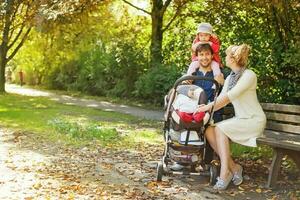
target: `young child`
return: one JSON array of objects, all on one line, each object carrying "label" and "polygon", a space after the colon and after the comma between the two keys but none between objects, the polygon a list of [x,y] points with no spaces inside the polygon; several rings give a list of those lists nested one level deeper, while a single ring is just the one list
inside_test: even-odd
[{"label": "young child", "polygon": [[197,46],[202,43],[208,43],[210,44],[212,48],[214,53],[213,56],[213,61],[211,65],[213,72],[214,76],[217,76],[221,74],[220,66],[222,68],[221,59],[219,55],[220,46],[220,42],[218,38],[215,34],[214,35],[212,30],[213,30],[212,26],[208,23],[200,23],[197,30],[197,34],[196,37],[193,42],[192,47],[192,61],[187,72],[187,75],[191,75],[199,66],[197,55],[195,53]]},{"label": "young child", "polygon": [[183,90],[179,92],[173,104],[173,106],[182,121],[187,122],[192,122],[193,120],[196,122],[200,122],[203,120],[207,121],[206,117],[204,112],[199,112],[195,113],[198,107],[198,104],[201,93],[204,92],[202,88],[196,87],[198,88],[184,88],[184,85],[182,88]]}]

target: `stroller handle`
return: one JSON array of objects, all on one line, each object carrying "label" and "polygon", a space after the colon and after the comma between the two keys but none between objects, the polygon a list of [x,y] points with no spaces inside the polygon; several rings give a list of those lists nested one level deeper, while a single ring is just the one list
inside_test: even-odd
[{"label": "stroller handle", "polygon": [[177,88],[178,85],[184,81],[189,80],[200,80],[209,81],[214,83],[216,87],[216,90],[214,91],[219,91],[220,87],[219,83],[214,79],[212,78],[204,77],[189,75],[185,75],[187,76],[184,76],[176,80],[176,82],[174,84],[174,88]]}]

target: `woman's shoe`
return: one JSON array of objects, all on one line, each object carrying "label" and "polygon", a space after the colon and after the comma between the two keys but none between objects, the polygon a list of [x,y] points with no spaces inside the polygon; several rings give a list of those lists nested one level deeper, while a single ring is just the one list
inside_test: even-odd
[{"label": "woman's shoe", "polygon": [[235,172],[234,172],[232,180],[234,185],[238,186],[239,185],[243,182],[243,176],[242,174],[243,170],[242,166],[239,165],[239,169]]},{"label": "woman's shoe", "polygon": [[224,190],[226,190],[231,181],[233,177],[232,173],[230,173],[230,175],[224,180],[219,177],[217,177],[217,181],[213,188],[214,189],[219,191]]}]

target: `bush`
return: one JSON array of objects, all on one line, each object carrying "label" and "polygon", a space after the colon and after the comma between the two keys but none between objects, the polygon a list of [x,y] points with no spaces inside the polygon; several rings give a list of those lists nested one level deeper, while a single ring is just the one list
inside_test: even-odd
[{"label": "bush", "polygon": [[78,62],[75,61],[77,60],[71,60],[59,66],[54,67],[53,71],[52,71],[48,74],[50,75],[46,77],[46,83],[50,88],[63,90],[67,90],[69,89],[71,84],[73,84],[76,80],[78,74],[79,68]]},{"label": "bush", "polygon": [[101,47],[96,47],[91,51],[80,54],[78,62],[80,67],[76,80],[71,86],[71,89],[82,91],[94,95],[106,95],[108,91],[114,87],[112,83],[115,75],[111,73],[111,68],[116,66],[116,62],[113,56],[107,53],[105,49]]},{"label": "bush", "polygon": [[113,81],[112,79],[113,88],[109,92],[109,96],[126,97],[131,97],[135,88],[134,87],[135,83],[140,75],[141,75],[143,70],[147,68],[147,60],[143,53],[142,49],[138,48],[132,41],[123,42],[125,41],[119,41],[113,49],[111,53],[114,57],[116,61],[115,65],[111,66],[110,73],[113,74]]},{"label": "bush", "polygon": [[159,103],[163,104],[163,98],[172,87],[176,80],[177,79],[181,76],[179,71],[176,67],[172,66],[165,66],[161,65],[161,66],[156,67],[147,71],[144,75],[140,76],[138,80],[135,85],[136,91],[135,89],[135,94],[137,98],[143,99],[156,104]]}]

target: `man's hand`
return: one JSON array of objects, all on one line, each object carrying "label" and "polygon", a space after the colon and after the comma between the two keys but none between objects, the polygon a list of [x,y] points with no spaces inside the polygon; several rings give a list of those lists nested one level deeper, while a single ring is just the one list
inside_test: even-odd
[{"label": "man's hand", "polygon": [[213,78],[219,83],[219,84],[224,85],[224,76],[222,73],[218,75]]},{"label": "man's hand", "polygon": [[189,85],[192,84],[192,80],[186,80],[181,82],[184,84],[185,84]]}]

